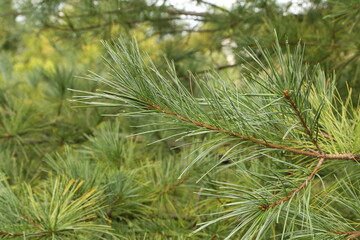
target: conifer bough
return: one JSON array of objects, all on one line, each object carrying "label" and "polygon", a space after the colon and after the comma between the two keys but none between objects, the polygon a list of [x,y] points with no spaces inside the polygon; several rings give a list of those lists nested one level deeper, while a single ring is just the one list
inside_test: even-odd
[{"label": "conifer bough", "polygon": [[[127,116],[143,116],[162,113],[164,118],[172,117],[167,123],[171,126],[176,125],[178,132],[174,136],[190,136],[215,133],[224,141],[246,143],[251,151],[242,149],[240,144],[234,146],[224,154],[230,158],[238,157],[232,166],[245,162],[254,152],[259,154],[258,161],[274,160],[274,167],[265,177],[272,177],[272,171],[276,171],[279,176],[289,167],[305,169],[303,174],[290,174],[280,177],[277,182],[282,181],[283,187],[274,188],[274,182],[268,184],[259,180],[260,189],[251,189],[228,183],[216,183],[224,190],[215,192],[211,190],[203,195],[234,200],[226,206],[239,205],[231,210],[222,212],[222,216],[200,225],[196,232],[212,224],[229,218],[240,217],[240,221],[226,239],[228,239],[239,231],[243,232],[242,239],[261,239],[274,226],[283,226],[281,237],[294,238],[301,236],[339,237],[353,239],[360,235],[355,226],[360,224],[340,216],[329,207],[324,210],[319,206],[329,206],[320,197],[312,196],[310,185],[315,176],[322,179],[318,173],[321,168],[332,168],[338,164],[345,164],[340,160],[353,160],[347,161],[351,168],[357,168],[360,161],[359,147],[360,125],[360,111],[352,104],[350,95],[343,101],[334,87],[335,79],[329,79],[318,66],[309,66],[303,63],[303,48],[299,45],[293,52],[287,44],[284,51],[278,42],[272,51],[264,50],[259,45],[257,50],[248,49],[245,53],[251,56],[258,66],[242,67],[243,73],[240,86],[223,78],[215,72],[207,74],[204,80],[196,79],[196,96],[186,89],[177,76],[173,65],[169,63],[165,73],[157,69],[147,55],[140,52],[136,42],[120,39],[112,44],[104,42],[112,60],[107,62],[110,71],[108,78],[93,74],[88,78],[97,81],[112,89],[94,92],[73,91],[83,94],[76,96],[75,101],[96,106],[109,106],[124,107]],[[197,162],[205,158],[209,151],[205,150],[186,168],[184,172]],[[325,224],[321,218],[325,214],[329,214],[329,219],[339,219],[331,224]],[[325,183],[322,191],[330,195],[329,199],[346,204],[326,190]],[[350,181],[356,181],[356,173],[350,176],[343,174]],[[282,164],[283,168],[275,167],[276,162]],[[262,55],[265,60],[261,62],[257,54]],[[295,196],[303,190],[302,195],[295,199]],[[163,127],[165,122],[160,122],[158,127]],[[249,168],[245,174],[253,174]],[[339,186],[344,182],[338,181]]]}]

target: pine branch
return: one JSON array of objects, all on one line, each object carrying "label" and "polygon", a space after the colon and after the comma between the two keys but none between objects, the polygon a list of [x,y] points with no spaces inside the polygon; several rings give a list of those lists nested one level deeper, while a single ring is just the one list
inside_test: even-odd
[{"label": "pine branch", "polygon": [[[170,18],[161,18],[151,19],[127,21],[115,21],[105,22],[100,24],[94,25],[90,25],[88,26],[75,28],[72,26],[68,28],[56,26],[54,25],[44,24],[45,28],[52,29],[60,31],[64,31],[79,32],[93,30],[111,26],[118,25],[130,25],[145,22],[161,22],[166,21],[183,20],[182,18],[172,17]],[[172,33],[183,32],[187,32],[191,33],[192,32],[209,33],[219,31],[224,29],[220,29],[216,28],[217,29],[188,29],[172,30],[160,32],[155,32],[158,33]],[[198,19],[193,19],[191,20],[198,21],[202,21],[204,20]]]},{"label": "pine branch", "polygon": [[15,135],[11,134],[6,135],[0,136],[0,139],[7,139],[15,137]]},{"label": "pine branch", "polygon": [[247,140],[267,147],[284,150],[290,152],[297,154],[313,157],[321,159],[326,159],[351,160],[360,162],[360,154],[346,153],[334,154],[330,154],[318,153],[291,148],[281,145],[263,141],[258,139],[240,134],[230,130],[220,128],[196,121],[196,120],[188,118],[180,114],[175,113],[168,110],[157,105],[152,103],[148,103],[149,111],[151,108],[169,115],[174,116],[184,121],[192,123],[197,126],[200,127],[219,132],[225,133],[229,135],[243,140]]},{"label": "pine branch", "polygon": [[[9,238],[18,237],[30,238],[37,237],[40,239],[45,237],[50,236],[54,233],[53,232],[49,232],[45,231],[29,233],[13,233],[4,231],[0,231],[0,236],[11,237]],[[63,230],[60,232],[70,231],[72,230]]]},{"label": "pine branch", "polygon": [[349,236],[344,240],[357,239],[359,236],[360,238],[360,231],[352,231],[348,232],[334,231],[329,231],[329,232],[340,235],[351,235]]},{"label": "pine branch", "polygon": [[221,7],[213,3],[202,0],[198,0],[198,2],[208,5],[223,12],[228,14],[232,14],[228,9]]},{"label": "pine branch", "polygon": [[11,232],[0,231],[0,234],[1,236],[12,237],[24,236],[26,234],[22,233],[9,233]]},{"label": "pine branch", "polygon": [[259,206],[260,209],[264,211],[265,211],[270,208],[272,208],[285,202],[292,198],[295,194],[299,192],[308,185],[308,184],[313,178],[320,168],[324,161],[324,158],[320,158],[316,166],[306,180],[296,189],[287,196],[279,200],[268,205],[263,206]]},{"label": "pine branch", "polygon": [[325,138],[333,141],[336,142],[336,139],[333,139],[335,138],[331,136],[322,132],[319,132],[319,135],[323,136]]},{"label": "pine branch", "polygon": [[101,28],[109,26],[125,24],[128,25],[140,23],[148,21],[151,22],[174,21],[172,20],[182,20],[181,18],[173,17],[169,18],[157,18],[151,19],[151,18],[143,20],[134,20],[118,21],[114,21],[106,22],[99,24],[95,25],[91,25],[83,27],[74,28],[74,27],[65,28],[52,25],[49,25],[45,24],[45,27],[61,31],[71,31],[75,32],[92,30]]},{"label": "pine branch", "polygon": [[25,135],[29,132],[27,131],[23,131],[25,132],[21,132],[16,134],[9,134],[0,136],[0,139],[10,139],[16,137],[20,137]]},{"label": "pine branch", "polygon": [[176,113],[170,111],[155,104],[151,104],[151,107],[166,114],[170,115],[175,116],[185,121],[193,123],[197,126],[212,130],[226,133],[231,136],[239,138],[244,140],[248,140],[262,145],[274,148],[281,149],[291,152],[295,153],[320,158],[316,166],[306,180],[296,189],[287,196],[277,201],[265,206],[260,206],[258,207],[264,211],[270,208],[272,208],[285,202],[292,198],[295,194],[300,192],[304,188],[305,188],[314,177],[319,170],[323,163],[325,159],[336,159],[347,156],[351,160],[359,161],[360,154],[324,154],[317,142],[314,138],[299,110],[296,104],[292,100],[288,91],[284,89],[284,94],[285,98],[289,101],[296,114],[301,122],[303,127],[311,140],[318,150],[318,153],[310,151],[304,151],[290,148],[280,145],[262,141],[261,140],[239,134],[234,132],[230,130],[223,129],[216,127],[203,123],[197,121]]},{"label": "pine branch", "polygon": [[194,29],[180,29],[176,30],[162,31],[158,31],[154,33],[157,34],[173,34],[186,32],[189,33],[212,33],[220,31],[223,31],[223,28],[205,29],[198,29],[192,28]]},{"label": "pine branch", "polygon": [[204,17],[208,17],[210,16],[215,18],[221,16],[219,15],[214,14],[210,14],[207,12],[202,12],[188,11],[176,9],[168,9],[165,11],[169,14],[174,15],[184,15],[193,16]]}]

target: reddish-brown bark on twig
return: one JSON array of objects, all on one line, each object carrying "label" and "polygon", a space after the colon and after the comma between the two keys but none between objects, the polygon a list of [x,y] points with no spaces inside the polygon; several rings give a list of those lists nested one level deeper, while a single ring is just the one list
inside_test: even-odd
[{"label": "reddish-brown bark on twig", "polygon": [[20,236],[24,236],[24,234],[22,233],[13,233],[2,231],[0,231],[0,235],[3,236],[13,237]]},{"label": "reddish-brown bark on twig", "polygon": [[10,134],[6,135],[0,136],[0,139],[7,139],[12,138],[16,135]]},{"label": "reddish-brown bark on twig", "polygon": [[346,240],[357,239],[359,236],[360,238],[360,231],[352,231],[348,232],[340,231],[329,231],[329,232],[341,235],[351,235],[344,239]]},{"label": "reddish-brown bark on twig", "polygon": [[179,186],[185,182],[190,178],[190,175],[188,175],[186,176],[178,182],[170,187],[164,190],[163,193],[167,193],[175,189],[175,188]]},{"label": "reddish-brown bark on twig", "polygon": [[290,193],[290,194],[283,198],[268,205],[263,206],[259,206],[260,209],[264,211],[270,208],[272,208],[285,202],[292,198],[295,194],[299,192],[308,185],[318,171],[321,166],[323,163],[324,159],[322,157],[318,162],[316,166],[306,180],[296,189]]}]

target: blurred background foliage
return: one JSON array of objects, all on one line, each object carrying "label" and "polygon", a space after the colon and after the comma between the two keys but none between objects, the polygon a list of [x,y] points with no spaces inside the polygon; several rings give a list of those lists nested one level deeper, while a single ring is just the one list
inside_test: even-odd
[{"label": "blurred background foliage", "polygon": [[[160,71],[167,65],[166,59],[173,61],[181,81],[196,95],[196,87],[191,83],[192,74],[202,76],[211,69],[217,70],[222,76],[239,81],[239,74],[247,71],[245,67],[255,65],[242,49],[256,47],[255,40],[263,47],[270,47],[274,42],[274,28],[277,33],[281,46],[296,45],[299,41],[305,45],[305,62],[312,64],[319,63],[328,75],[336,74],[340,96],[347,97],[349,87],[353,89],[353,99],[358,100],[360,89],[360,72],[359,1],[310,0],[298,13],[290,12],[291,4],[281,4],[272,0],[237,0],[229,7],[200,0],[192,0],[192,6],[200,6],[202,10],[194,11],[174,2],[150,0],[1,0],[0,5],[0,173],[0,238],[43,239],[221,239],[227,236],[235,223],[217,223],[193,235],[197,223],[207,221],[207,213],[220,211],[223,201],[194,194],[204,188],[216,188],[209,180],[236,182],[237,174],[230,167],[218,173],[210,173],[200,183],[195,182],[221,158],[221,150],[210,153],[206,161],[191,168],[181,180],[177,178],[200,149],[167,138],[168,132],[160,131],[140,118],[112,117],[119,111],[119,107],[107,108],[77,108],[69,101],[73,94],[68,88],[90,91],[95,91],[99,83],[82,78],[91,70],[101,75],[104,71],[103,59],[108,57],[100,41],[116,39],[122,37],[136,38],[141,49],[146,50]],[[158,143],[151,144],[161,139],[166,139]]]}]

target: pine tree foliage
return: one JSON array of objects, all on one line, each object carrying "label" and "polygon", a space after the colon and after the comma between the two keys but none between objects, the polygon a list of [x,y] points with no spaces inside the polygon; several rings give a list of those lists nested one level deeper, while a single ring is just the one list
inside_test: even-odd
[{"label": "pine tree foliage", "polygon": [[[149,58],[142,55],[135,42],[128,44],[126,40],[122,39],[111,44],[104,43],[113,61],[107,61],[110,76],[104,77],[94,74],[88,78],[109,86],[116,91],[78,92],[86,94],[75,96],[78,102],[98,106],[121,106],[129,111],[126,116],[144,116],[163,113],[165,119],[169,116],[173,120],[158,123],[162,131],[173,130],[177,132],[172,137],[183,137],[213,133],[217,136],[204,143],[207,147],[186,167],[180,178],[196,163],[207,156],[209,152],[226,145],[230,146],[221,159],[236,158],[231,165],[240,166],[240,171],[251,179],[252,185],[241,185],[223,182],[213,182],[220,190],[206,189],[201,195],[229,199],[225,205],[230,209],[217,213],[219,217],[201,224],[196,233],[211,224],[231,218],[239,219],[226,239],[228,239],[239,231],[243,231],[242,239],[260,239],[270,234],[271,229],[282,227],[282,237],[295,238],[307,236],[319,236],[328,237],[341,231],[350,233],[356,223],[341,214],[330,229],[321,219],[323,215],[336,220],[338,213],[332,213],[331,204],[326,204],[312,189],[313,181],[322,182],[323,186],[317,186],[318,190],[330,195],[337,195],[338,188],[328,192],[326,185],[335,181],[331,176],[318,174],[320,170],[334,167],[344,161],[356,166],[360,160],[358,140],[360,117],[358,109],[353,108],[350,95],[345,103],[338,97],[334,86],[335,78],[328,79],[319,66],[311,67],[303,63],[303,49],[299,46],[292,52],[289,45],[284,53],[278,43],[273,49],[276,59],[272,58],[270,52],[259,47],[258,51],[263,55],[264,62],[257,57],[254,51],[248,50],[247,54],[253,57],[259,68],[249,69],[250,73],[241,79],[242,87],[222,79],[216,73],[208,75],[203,81],[195,81],[200,95],[195,98],[181,83],[172,64],[169,63],[168,74],[164,76],[156,68]],[[269,163],[266,169],[254,171],[243,166],[250,160]],[[357,180],[350,174],[346,174],[347,179],[356,185]],[[341,198],[331,197],[337,203]]]},{"label": "pine tree foliage", "polygon": [[28,0],[0,0],[0,239],[219,239],[359,239],[359,156],[360,152],[359,101],[359,1],[312,0],[298,13],[293,12],[293,4],[281,4],[276,1],[252,0],[237,0],[230,8],[203,0],[188,0],[204,10],[192,10],[166,1],[140,0],[75,1],[71,0],[40,1]]},{"label": "pine tree foliage", "polygon": [[2,230],[1,235],[10,238],[14,237],[29,238],[42,238],[46,237],[53,239],[64,239],[73,238],[82,235],[82,239],[86,239],[86,236],[92,236],[110,233],[110,227],[106,225],[97,223],[93,221],[97,216],[96,212],[102,208],[102,192],[94,188],[84,193],[79,193],[79,189],[83,183],[72,179],[70,180],[65,178],[57,177],[38,189],[33,189],[30,185],[25,185],[23,190],[15,193],[8,184],[5,179],[2,179],[1,187],[2,197],[2,206],[6,206],[1,209],[1,226]]}]

